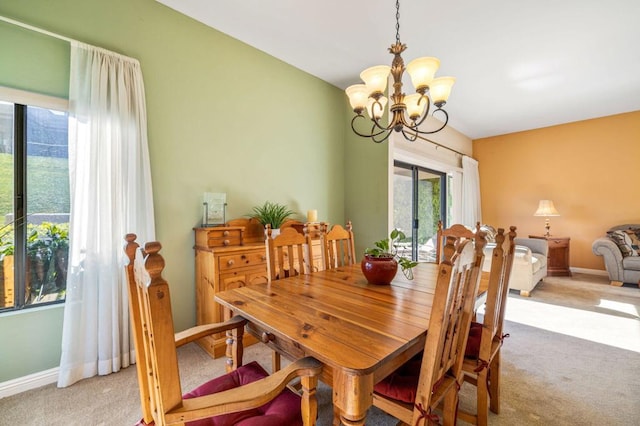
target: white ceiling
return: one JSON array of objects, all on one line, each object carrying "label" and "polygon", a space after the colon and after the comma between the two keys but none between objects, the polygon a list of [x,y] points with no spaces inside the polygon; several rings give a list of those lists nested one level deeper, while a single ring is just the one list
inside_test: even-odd
[{"label": "white ceiling", "polygon": [[[453,75],[457,80],[445,109],[449,112],[450,125],[473,139],[632,111],[640,110],[640,0],[459,0],[451,1],[403,0],[400,6],[400,38],[408,47],[403,56],[405,63],[419,56],[436,56],[442,61],[438,76]],[[392,58],[387,49],[395,40],[395,1],[329,0],[313,1],[291,0],[156,0],[174,9],[343,89],[360,81],[358,73],[367,67],[382,64],[390,65]],[[413,92],[410,83],[404,83],[404,92]]]}]

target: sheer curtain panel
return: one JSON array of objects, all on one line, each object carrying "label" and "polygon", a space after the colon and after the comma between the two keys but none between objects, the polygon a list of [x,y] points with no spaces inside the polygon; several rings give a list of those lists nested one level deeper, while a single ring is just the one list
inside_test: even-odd
[{"label": "sheer curtain panel", "polygon": [[462,157],[463,174],[462,185],[462,223],[467,226],[475,228],[477,222],[482,221],[481,208],[480,187],[478,165],[478,161],[466,155]]},{"label": "sheer curtain panel", "polygon": [[148,151],[145,94],[139,61],[106,50],[71,40],[71,60],[69,98],[69,167],[71,198],[70,233],[70,248],[62,343],[62,351],[58,387],[66,387],[84,378],[115,372],[135,361],[130,331],[126,278],[123,271],[125,257],[123,252],[124,236],[128,231],[137,233],[139,242],[155,240],[155,233],[151,178]]}]

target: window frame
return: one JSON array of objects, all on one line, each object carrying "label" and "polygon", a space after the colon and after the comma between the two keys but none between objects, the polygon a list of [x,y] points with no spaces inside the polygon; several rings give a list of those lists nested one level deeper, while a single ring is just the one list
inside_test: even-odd
[{"label": "window frame", "polygon": [[[61,98],[0,86],[0,101],[13,104],[13,120],[14,188],[13,198],[14,208],[14,218],[25,217],[25,207],[27,176],[27,107],[34,107],[64,112],[68,114],[69,106],[68,100]],[[64,304],[66,299],[28,304],[17,296],[26,292],[27,256],[26,243],[27,231],[27,220],[22,223],[15,226],[14,243],[14,261],[13,306],[7,307],[0,307],[0,313],[14,312],[22,310],[60,304]]]}]

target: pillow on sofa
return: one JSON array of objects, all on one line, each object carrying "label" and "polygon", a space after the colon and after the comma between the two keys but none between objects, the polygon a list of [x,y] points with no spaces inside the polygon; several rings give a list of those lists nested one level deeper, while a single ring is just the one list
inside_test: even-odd
[{"label": "pillow on sofa", "polygon": [[635,251],[636,255],[640,255],[640,229],[639,229],[630,228],[625,231],[631,241],[631,246],[634,251]]},{"label": "pillow on sofa", "polygon": [[632,248],[632,242],[630,237],[625,231],[619,230],[608,232],[608,236],[614,241],[620,250],[623,257],[634,256],[638,256],[638,252]]}]

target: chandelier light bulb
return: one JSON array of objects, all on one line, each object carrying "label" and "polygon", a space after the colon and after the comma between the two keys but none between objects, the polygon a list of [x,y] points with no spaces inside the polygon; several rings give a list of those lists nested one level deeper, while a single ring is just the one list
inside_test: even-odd
[{"label": "chandelier light bulb", "polygon": [[348,87],[345,91],[349,99],[352,108],[356,113],[363,111],[367,105],[369,92],[365,84],[357,84]]},{"label": "chandelier light bulb", "polygon": [[419,93],[415,93],[404,97],[404,101],[407,109],[407,114],[412,121],[415,121],[423,114],[428,101],[427,99],[423,99],[423,95]]},{"label": "chandelier light bulb", "polygon": [[410,75],[412,83],[417,92],[424,94],[429,87],[440,65],[440,60],[434,57],[422,57],[412,60],[406,67],[406,72]]},{"label": "chandelier light bulb", "polygon": [[368,90],[368,95],[374,97],[385,92],[390,71],[390,67],[385,65],[381,65],[377,66],[371,67],[361,72],[360,77],[364,82]]},{"label": "chandelier light bulb", "polygon": [[379,120],[382,116],[388,100],[386,97],[382,96],[377,101],[369,96],[366,109],[369,117],[375,120]]},{"label": "chandelier light bulb", "polygon": [[430,96],[432,101],[436,106],[440,107],[444,105],[447,101],[451,93],[452,87],[455,82],[455,77],[440,77],[433,80],[430,87]]}]

